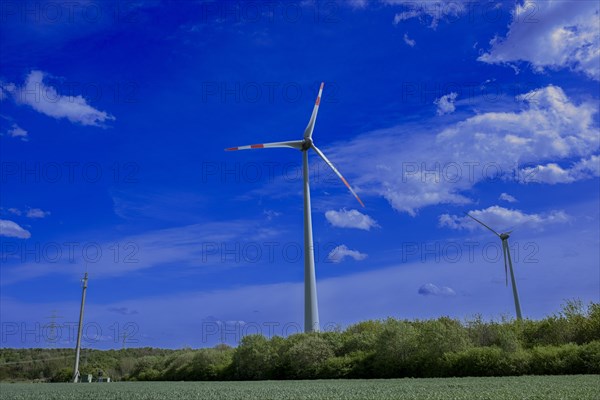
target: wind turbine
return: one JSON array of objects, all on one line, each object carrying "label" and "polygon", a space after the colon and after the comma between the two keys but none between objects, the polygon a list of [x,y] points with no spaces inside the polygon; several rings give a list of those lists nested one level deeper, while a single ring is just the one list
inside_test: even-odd
[{"label": "wind turbine", "polygon": [[[73,382],[76,383],[80,381],[80,374],[79,367],[81,344],[82,330],[83,324],[84,310],[88,278],[88,274],[86,270],[84,277],[82,281],[82,294],[80,310],[78,329],[76,347],[76,355],[74,369]],[[87,271],[87,264],[86,269]]]},{"label": "wind turbine", "polygon": [[319,332],[319,321],[316,283],[311,211],[309,176],[308,155],[309,150],[314,150],[342,181],[362,206],[364,207],[364,204],[346,180],[333,164],[313,143],[312,136],[320,104],[324,83],[322,81],[309,123],[304,131],[303,139],[299,140],[248,145],[224,149],[227,151],[231,151],[282,147],[296,149],[302,151],[303,167],[303,194],[304,228],[304,279],[305,311],[305,333]]},{"label": "wind turbine", "polygon": [[510,271],[511,282],[517,318],[517,320],[522,320],[522,316],[521,309],[518,292],[516,284],[510,252],[509,247],[508,240],[512,231],[501,233],[497,232],[481,221],[466,212],[465,214],[492,232],[501,239],[504,259],[505,272],[506,286],[508,286],[508,271]]}]

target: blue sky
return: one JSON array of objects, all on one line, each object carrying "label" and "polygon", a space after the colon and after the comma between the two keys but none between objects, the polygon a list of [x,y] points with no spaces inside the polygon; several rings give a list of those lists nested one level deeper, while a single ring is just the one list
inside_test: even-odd
[{"label": "blue sky", "polygon": [[[79,282],[86,268],[90,275],[84,344],[88,348],[120,348],[124,332],[127,346],[203,347],[224,341],[233,345],[244,333],[287,334],[302,330],[303,298],[301,153],[289,148],[226,153],[223,148],[254,143],[301,139],[321,81],[326,82],[313,139],[357,191],[366,205],[363,209],[341,183],[313,153],[310,158],[314,234],[321,323],[324,328],[378,318],[513,317],[512,291],[505,285],[499,240],[463,215],[468,211],[500,231],[512,229],[511,246],[524,316],[536,319],[557,311],[566,298],[599,301],[600,49],[599,7],[596,1],[413,1],[395,0],[227,2],[197,1],[18,2],[6,0],[0,10],[0,182],[2,347],[72,346],[81,290]],[[60,334],[47,330],[55,312]]]}]

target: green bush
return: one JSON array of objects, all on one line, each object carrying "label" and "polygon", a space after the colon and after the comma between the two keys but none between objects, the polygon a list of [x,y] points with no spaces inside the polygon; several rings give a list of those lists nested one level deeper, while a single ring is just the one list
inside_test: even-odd
[{"label": "green bush", "polygon": [[188,374],[186,379],[195,380],[216,380],[224,378],[227,370],[232,361],[232,356],[233,350],[226,348],[222,348],[218,349],[215,348],[211,349],[201,349],[197,351],[192,360],[191,368],[188,369]]},{"label": "green bush", "polygon": [[328,359],[333,357],[334,353],[329,344],[323,337],[318,334],[302,334],[295,335],[297,340],[286,352],[285,357],[289,370],[289,378],[294,379],[313,379],[321,377],[324,373],[324,368]]},{"label": "green bush", "polygon": [[417,376],[418,340],[418,332],[413,325],[408,322],[395,320],[390,318],[383,325],[382,331],[378,336],[375,346],[375,351],[373,357],[373,375],[378,377],[387,378],[413,376]]},{"label": "green bush", "polygon": [[497,347],[475,347],[460,352],[452,353],[448,353],[444,355],[447,373],[453,376],[494,376],[511,375],[512,370],[510,361],[505,352],[501,349]]},{"label": "green bush", "polygon": [[584,373],[589,374],[600,374],[600,340],[596,340],[580,347],[580,355],[584,368]]},{"label": "green bush", "polygon": [[274,351],[268,339],[261,335],[250,335],[242,338],[240,344],[235,350],[233,356],[233,374],[236,379],[247,380],[255,380],[268,379],[272,377],[272,370],[276,362],[277,355]]},{"label": "green bush", "polygon": [[546,374],[556,375],[561,374],[578,374],[586,372],[585,363],[581,356],[582,354],[580,346],[573,344],[567,344],[560,346],[540,346],[534,347],[531,351],[531,365],[530,372],[533,374],[545,375]]},{"label": "green bush", "polygon": [[64,367],[66,368],[62,368],[55,373],[51,378],[51,382],[69,382],[73,380],[73,368]]}]

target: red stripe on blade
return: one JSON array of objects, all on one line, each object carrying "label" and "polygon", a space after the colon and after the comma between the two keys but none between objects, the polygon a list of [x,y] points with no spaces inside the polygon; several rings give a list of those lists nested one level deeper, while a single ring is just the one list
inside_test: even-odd
[{"label": "red stripe on blade", "polygon": [[228,148],[224,150],[226,151],[233,151],[238,150],[238,147],[232,147],[234,148]]},{"label": "red stripe on blade", "polygon": [[262,144],[253,144],[255,145],[251,145],[250,148],[253,149],[260,148],[264,148],[264,145]]},{"label": "red stripe on blade", "polygon": [[361,199],[356,195],[357,196],[355,196],[358,201],[361,205],[362,207],[366,207],[365,206]]}]

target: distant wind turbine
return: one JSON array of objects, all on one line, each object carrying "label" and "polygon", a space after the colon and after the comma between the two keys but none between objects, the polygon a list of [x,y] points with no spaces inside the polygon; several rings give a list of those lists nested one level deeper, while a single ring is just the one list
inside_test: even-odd
[{"label": "distant wind turbine", "polygon": [[305,332],[319,332],[319,322],[315,268],[311,212],[309,177],[308,158],[308,150],[313,149],[342,181],[362,206],[364,207],[364,204],[346,180],[333,164],[313,143],[312,136],[320,104],[324,81],[320,87],[310,120],[304,132],[303,140],[257,144],[228,148],[225,150],[228,151],[285,147],[300,150],[303,156],[303,187],[304,209],[304,263],[305,311]]},{"label": "distant wind turbine", "polygon": [[517,320],[522,320],[522,316],[521,309],[518,292],[516,284],[516,280],[514,275],[513,266],[510,253],[508,241],[511,231],[503,233],[499,233],[494,230],[484,223],[471,215],[467,213],[464,213],[468,216],[483,226],[488,229],[501,239],[504,259],[505,271],[506,286],[508,286],[508,271],[510,271],[511,282],[517,318]]},{"label": "distant wind turbine", "polygon": [[[80,310],[78,329],[76,347],[76,355],[74,369],[73,382],[76,383],[80,381],[80,375],[79,366],[80,358],[81,342],[85,303],[87,286],[88,278],[88,274],[86,270],[84,277],[82,281],[82,294]],[[87,271],[87,264],[86,269]]]}]

